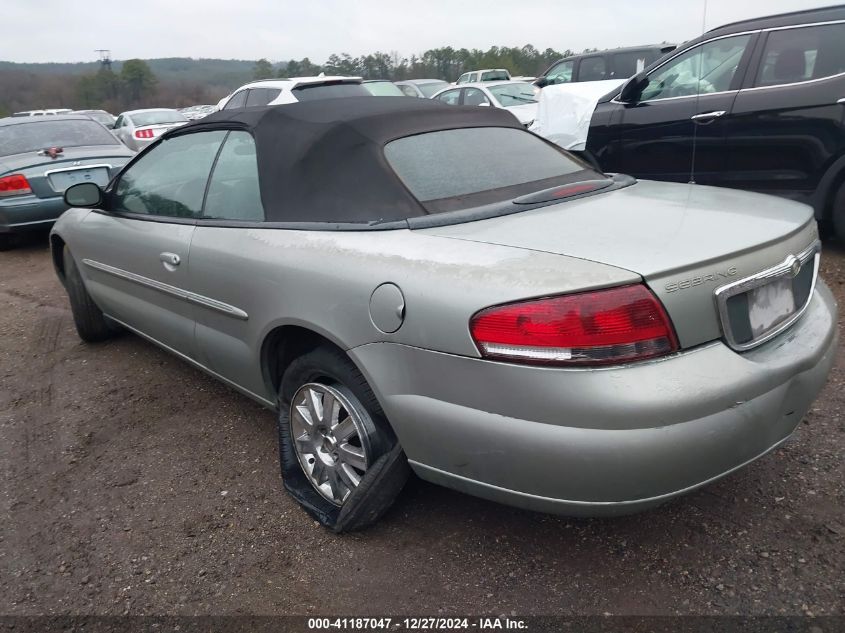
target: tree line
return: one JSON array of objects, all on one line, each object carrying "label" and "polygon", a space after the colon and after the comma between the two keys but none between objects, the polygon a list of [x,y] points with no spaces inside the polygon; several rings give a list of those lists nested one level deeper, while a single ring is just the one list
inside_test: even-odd
[{"label": "tree line", "polygon": [[446,47],[430,49],[421,54],[404,57],[395,52],[380,52],[354,57],[347,53],[333,54],[321,65],[315,64],[308,58],[283,62],[275,66],[266,59],[258,60],[253,69],[253,78],[260,79],[316,75],[322,72],[328,75],[345,75],[360,76],[366,79],[387,79],[393,81],[418,78],[432,78],[453,81],[463,72],[483,68],[506,68],[513,76],[537,76],[555,61],[574,53],[568,49],[561,52],[551,48],[540,51],[531,44],[520,47],[492,47],[487,50]]},{"label": "tree line", "polygon": [[[22,70],[0,68],[0,117],[16,111],[45,108],[104,109],[114,113],[141,107],[180,107],[203,103],[214,103],[250,77],[232,77],[222,85],[199,81],[160,80],[144,60],[132,59],[123,62],[118,72],[102,66],[97,72],[76,75],[26,72]],[[492,47],[486,50],[446,47],[435,48],[407,58],[396,52],[380,52],[354,57],[346,53],[332,54],[320,65],[306,58],[273,64],[266,59],[256,60],[251,71],[254,79],[281,77],[310,76],[319,74],[360,76],[366,79],[389,79],[434,78],[453,81],[465,71],[481,68],[506,68],[513,75],[537,76],[556,60],[574,53],[569,50],[560,51],[550,48],[540,50],[529,44],[521,47]]]}]

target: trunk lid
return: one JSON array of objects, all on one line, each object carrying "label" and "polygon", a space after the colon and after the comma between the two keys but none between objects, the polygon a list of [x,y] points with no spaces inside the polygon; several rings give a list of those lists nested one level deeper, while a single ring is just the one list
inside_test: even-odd
[{"label": "trunk lid", "polygon": [[643,181],[622,189],[497,218],[420,230],[434,235],[554,253],[612,265],[639,274],[663,303],[673,321],[682,348],[721,338],[722,330],[715,294],[716,289],[782,263],[790,255],[798,255],[818,238],[811,207],[783,199],[721,188]]},{"label": "trunk lid", "polygon": [[100,177],[96,173],[87,171],[90,167],[100,165],[109,167],[103,167],[104,177],[110,178],[134,156],[133,152],[121,144],[112,145],[68,147],[55,159],[40,155],[35,151],[7,156],[0,158],[0,176],[15,173],[23,174],[29,182],[34,195],[40,198],[54,197],[62,194],[65,188],[76,181],[89,180],[86,176]]}]

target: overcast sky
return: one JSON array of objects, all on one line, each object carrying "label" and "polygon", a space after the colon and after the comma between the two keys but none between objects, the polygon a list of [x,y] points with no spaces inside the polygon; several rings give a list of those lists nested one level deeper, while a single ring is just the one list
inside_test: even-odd
[{"label": "overcast sky", "polygon": [[[493,45],[518,46],[530,43],[539,48],[580,51],[588,47],[607,48],[668,41],[680,43],[701,33],[705,0],[347,0],[135,0],[131,3],[111,0],[0,0],[4,25],[0,39],[0,60],[27,62],[68,62],[96,60],[95,48],[111,49],[113,59],[173,57],[202,57],[285,60],[306,57],[320,64],[332,53],[348,52],[354,56],[379,50],[408,56],[434,47],[447,46],[485,49]],[[833,4],[833,0],[708,0],[705,24],[706,30],[739,19]]]}]

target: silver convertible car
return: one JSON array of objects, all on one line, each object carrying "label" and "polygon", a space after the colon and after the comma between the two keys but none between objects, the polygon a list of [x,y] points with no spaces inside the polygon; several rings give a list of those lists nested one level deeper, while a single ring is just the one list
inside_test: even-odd
[{"label": "silver convertible car", "polygon": [[360,528],[376,520],[394,501],[411,471],[432,482],[504,503],[546,512],[581,515],[622,514],[649,508],[722,477],[772,450],[788,438],[827,379],[837,346],[836,303],[818,275],[819,245],[812,208],[782,199],[702,186],[649,182],[599,172],[529,132],[504,110],[448,106],[427,100],[365,97],[225,111],[169,132],[132,160],[104,190],[89,182],[66,190],[70,206],[50,234],[54,266],[67,291],[78,332],[84,341],[102,341],[123,327],[143,336],[277,412],[284,487],[319,521],[337,531]]}]

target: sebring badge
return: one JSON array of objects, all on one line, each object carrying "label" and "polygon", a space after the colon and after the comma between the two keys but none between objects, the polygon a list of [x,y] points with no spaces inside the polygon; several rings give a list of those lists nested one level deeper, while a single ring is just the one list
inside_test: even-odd
[{"label": "sebring badge", "polygon": [[667,292],[673,292],[707,283],[717,282],[721,280],[736,276],[738,272],[737,267],[731,267],[725,270],[716,271],[676,282],[666,284],[665,288]]}]

